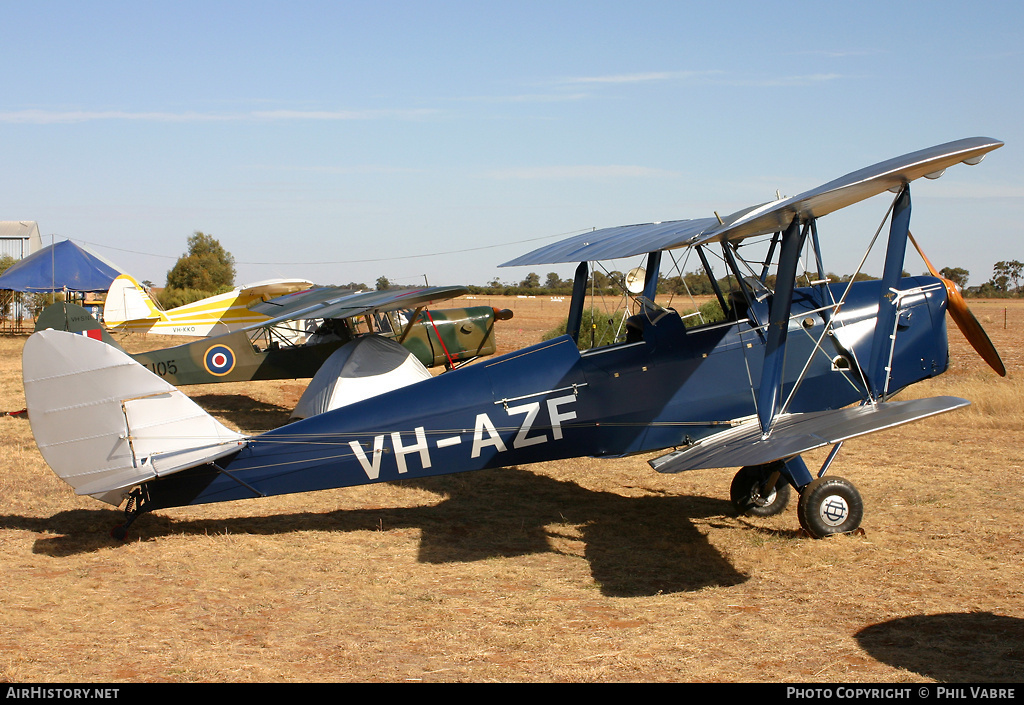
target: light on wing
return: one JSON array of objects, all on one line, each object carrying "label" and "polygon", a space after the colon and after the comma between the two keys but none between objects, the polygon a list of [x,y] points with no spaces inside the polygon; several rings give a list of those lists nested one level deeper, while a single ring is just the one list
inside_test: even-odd
[{"label": "light on wing", "polygon": [[219,423],[179,391],[135,362],[123,352],[99,341],[64,331],[47,330],[34,333],[26,343],[23,355],[23,376],[29,420],[41,454],[55,473],[73,487],[77,494],[90,495],[116,505],[121,502],[121,491],[158,476],[172,473],[236,452],[244,437]]}]

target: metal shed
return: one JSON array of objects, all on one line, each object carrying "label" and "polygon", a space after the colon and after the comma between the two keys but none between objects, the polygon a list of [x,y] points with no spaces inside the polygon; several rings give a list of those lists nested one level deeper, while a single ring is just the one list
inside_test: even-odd
[{"label": "metal shed", "polygon": [[[0,257],[8,255],[19,262],[42,248],[42,241],[37,221],[14,220],[16,221],[0,221]],[[14,333],[23,332],[23,324],[26,313],[21,294],[12,292],[0,292],[0,333]]]},{"label": "metal shed", "polygon": [[43,247],[37,222],[33,221],[0,221],[0,256],[7,254],[16,260],[20,260]]}]

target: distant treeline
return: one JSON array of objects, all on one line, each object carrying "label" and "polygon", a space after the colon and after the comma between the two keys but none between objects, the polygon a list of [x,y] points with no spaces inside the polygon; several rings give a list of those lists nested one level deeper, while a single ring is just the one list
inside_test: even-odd
[{"label": "distant treeline", "polygon": [[[508,283],[495,280],[484,286],[471,285],[467,287],[472,295],[504,295],[508,296],[539,295],[568,296],[572,293],[573,279],[563,280],[552,272],[542,285],[538,275],[532,273],[519,283]],[[703,273],[693,272],[681,276],[659,277],[657,293],[665,295],[680,295],[709,296],[715,293],[710,279]],[[619,295],[625,290],[625,275],[617,270],[609,273],[595,272],[588,278],[587,291],[599,295]],[[718,279],[718,284],[723,292],[733,291],[738,287],[735,279],[732,275]],[[830,281],[842,282],[851,280],[849,275],[830,274],[826,275]],[[767,277],[766,286],[774,288],[775,274]],[[865,274],[858,274],[856,280],[867,280],[876,278]],[[801,281],[799,285],[809,285],[811,281]]]},{"label": "distant treeline", "polygon": [[[1012,298],[1024,295],[1024,263],[1014,260],[997,262],[994,266],[993,278],[981,285],[968,288],[969,271],[958,267],[943,268],[939,273],[960,287],[965,297]],[[502,282],[496,279],[485,285],[468,285],[471,294],[478,295],[550,295],[563,296],[572,294],[573,279],[562,280],[556,273],[549,273],[543,283],[537,273],[531,273],[518,283]],[[715,294],[710,279],[701,271],[669,277],[659,277],[658,294],[705,296]],[[609,273],[595,272],[588,278],[587,291],[600,295],[618,295],[625,289],[625,275],[617,270]],[[878,277],[862,273],[853,276],[848,274],[840,275],[830,272],[825,275],[829,282],[841,282],[873,280]],[[716,280],[723,293],[736,290],[736,280],[732,275]],[[799,276],[798,286],[810,286],[813,274]],[[770,290],[775,288],[775,275],[769,275],[765,283]],[[911,276],[910,272],[904,271],[902,276]],[[929,276],[929,272],[922,272],[921,276]]]}]

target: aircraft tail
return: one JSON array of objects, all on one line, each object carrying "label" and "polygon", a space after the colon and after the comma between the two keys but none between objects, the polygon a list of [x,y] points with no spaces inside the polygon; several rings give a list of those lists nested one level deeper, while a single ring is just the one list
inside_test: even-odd
[{"label": "aircraft tail", "polygon": [[122,348],[85,308],[69,302],[55,302],[42,311],[36,321],[35,331],[51,329],[67,331],[102,341],[118,349]]},{"label": "aircraft tail", "polygon": [[88,495],[117,506],[128,491],[142,482],[205,464],[238,451],[245,443],[246,437],[225,427],[172,385],[145,369],[120,350],[85,336],[58,330],[45,330],[34,333],[25,344],[23,355],[23,378],[30,424],[41,454],[53,471],[80,495]]},{"label": "aircraft tail", "polygon": [[113,280],[107,294],[104,306],[103,317],[107,326],[114,327],[133,321],[151,321],[168,320],[167,316],[152,299],[147,291],[131,275],[123,274]]}]

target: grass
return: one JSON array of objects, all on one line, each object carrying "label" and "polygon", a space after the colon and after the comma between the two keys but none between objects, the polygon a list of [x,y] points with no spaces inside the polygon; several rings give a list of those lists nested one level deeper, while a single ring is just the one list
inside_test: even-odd
[{"label": "grass", "polygon": [[[661,475],[650,470],[643,457],[607,460],[579,459],[423,480],[162,511],[141,517],[124,545],[108,539],[107,531],[121,519],[117,510],[74,494],[42,463],[25,418],[1,417],[0,552],[5,578],[0,597],[0,679],[16,682],[736,682],[1018,682],[1024,677],[1024,540],[1018,527],[1024,447],[1019,379],[1024,362],[1024,307],[1010,309],[1008,328],[987,325],[1011,372],[1005,381],[986,372],[955,331],[951,331],[952,371],[907,392],[958,394],[976,401],[973,407],[846,443],[831,472],[854,480],[866,501],[864,533],[816,542],[800,534],[793,505],[776,518],[735,517],[727,500],[731,469]],[[255,430],[286,416],[300,386],[292,382],[209,386],[186,390],[236,428]],[[493,300],[517,311],[498,341],[533,342],[565,315],[565,307],[547,300]],[[20,378],[21,337],[0,339],[0,394],[6,411],[24,407]],[[1003,302],[987,314],[1002,324]],[[810,453],[807,464],[816,468],[825,454]],[[130,347],[164,342],[129,340]]]},{"label": "grass", "polygon": [[[608,297],[597,297],[594,303],[583,311],[578,342],[579,349],[584,350],[625,341],[627,336],[627,330],[623,320],[626,316],[625,308],[609,309]],[[718,300],[709,300],[702,303],[696,308],[686,308],[678,312],[688,327],[723,321],[725,317]],[[541,339],[546,341],[566,334],[567,320],[563,319],[553,328],[544,333]]]}]

